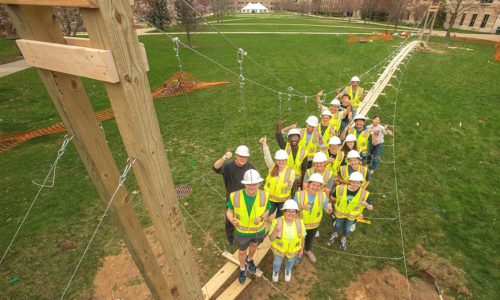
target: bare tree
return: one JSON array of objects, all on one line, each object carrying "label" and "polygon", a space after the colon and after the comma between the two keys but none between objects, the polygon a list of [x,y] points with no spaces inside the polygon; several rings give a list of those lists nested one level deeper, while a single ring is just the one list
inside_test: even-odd
[{"label": "bare tree", "polygon": [[381,0],[364,0],[362,4],[362,8],[364,17],[364,24],[366,24],[367,20],[372,20],[373,16],[373,13],[378,6],[380,1]]},{"label": "bare tree", "polygon": [[361,7],[361,1],[359,0],[343,0],[345,1],[341,1],[341,9],[344,14],[344,15],[348,17],[349,22],[351,22],[351,18],[353,17],[355,11],[359,11]]},{"label": "bare tree", "polygon": [[224,17],[228,10],[231,4],[230,1],[232,0],[210,0],[211,8],[212,11],[218,23],[224,23]]},{"label": "bare tree", "polygon": [[157,28],[162,29],[168,26],[172,19],[167,7],[167,3],[166,0],[157,0],[152,3],[149,11],[146,16],[146,20],[150,23]]},{"label": "bare tree", "polygon": [[77,32],[83,28],[83,21],[80,15],[78,8],[60,7],[55,7],[53,10],[57,20],[59,23],[65,36],[75,36]]},{"label": "bare tree", "polygon": [[192,32],[197,28],[198,18],[196,13],[194,10],[194,5],[195,5],[193,0],[175,0],[176,19],[180,24],[185,29],[188,41],[188,45],[191,47],[191,38]]},{"label": "bare tree", "polygon": [[450,38],[451,34],[451,30],[454,25],[456,20],[458,16],[460,16],[468,9],[473,8],[477,6],[477,0],[440,0],[444,8],[445,6],[447,10],[450,14],[450,20],[448,24],[448,27],[446,31],[446,37]]},{"label": "bare tree", "polygon": [[8,14],[5,9],[5,5],[0,5],[0,25],[2,25],[3,26],[5,30],[5,34],[6,38],[11,39],[19,38],[18,37],[17,32]]}]

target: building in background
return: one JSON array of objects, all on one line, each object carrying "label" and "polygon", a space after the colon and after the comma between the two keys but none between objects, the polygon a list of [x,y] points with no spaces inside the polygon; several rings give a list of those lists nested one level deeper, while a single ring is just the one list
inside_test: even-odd
[{"label": "building in background", "polygon": [[[469,6],[464,8],[462,12],[457,15],[453,28],[488,33],[500,34],[500,19],[499,15],[500,9],[500,0],[479,0]],[[446,20],[444,25],[447,29],[451,16],[450,5],[448,5],[446,12]]]}]

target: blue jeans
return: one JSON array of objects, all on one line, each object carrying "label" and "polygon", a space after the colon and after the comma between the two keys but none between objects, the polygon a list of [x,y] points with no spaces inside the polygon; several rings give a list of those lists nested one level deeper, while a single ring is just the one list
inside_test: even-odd
[{"label": "blue jeans", "polygon": [[354,220],[350,220],[346,218],[337,218],[336,221],[334,230],[339,234],[342,229],[342,234],[345,238],[346,237],[349,235],[351,226],[356,221]]},{"label": "blue jeans", "polygon": [[284,202],[277,202],[269,201],[270,205],[270,210],[269,215],[272,215],[276,210],[276,215],[275,217],[276,219],[282,216],[283,215],[283,211],[281,210],[282,206],[283,208]]},{"label": "blue jeans", "polygon": [[[277,255],[273,253],[274,257],[273,266],[273,271],[276,273],[278,273],[281,267],[284,257]],[[290,271],[292,268],[296,259],[296,257],[292,258],[287,258],[287,261],[285,267],[285,271]]]},{"label": "blue jeans", "polygon": [[375,170],[378,168],[380,161],[381,156],[383,149],[383,142],[382,144],[378,144],[374,146],[372,145],[369,152],[367,163],[371,170]]}]

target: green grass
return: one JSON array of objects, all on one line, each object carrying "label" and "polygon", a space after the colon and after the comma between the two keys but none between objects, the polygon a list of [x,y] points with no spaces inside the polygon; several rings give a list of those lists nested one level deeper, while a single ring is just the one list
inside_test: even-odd
[{"label": "green grass", "polygon": [[[447,259],[467,273],[467,286],[477,299],[498,299],[499,263],[496,217],[497,209],[499,170],[495,162],[498,157],[499,105],[500,87],[491,79],[500,77],[500,65],[493,61],[494,48],[489,45],[455,43],[475,50],[451,52],[447,55],[416,52],[407,65],[398,98],[396,126],[396,154],[403,227],[407,252],[413,250],[417,243]],[[157,101],[155,106],[175,184],[188,183],[201,176],[223,194],[223,180],[211,171],[211,164],[229,148],[245,142],[252,150],[252,161],[263,174],[267,173],[257,139],[264,134],[272,139],[275,120],[282,118],[302,124],[307,116],[316,112],[311,98],[292,98],[290,105],[284,95],[280,113],[278,96],[249,82],[251,78],[277,91],[285,92],[288,85],[310,96],[322,89],[329,91],[347,82],[352,75],[361,74],[386,57],[400,41],[348,44],[345,37],[313,35],[231,35],[230,39],[264,67],[286,83],[282,85],[247,56],[244,61],[244,73],[247,80],[242,100],[236,76],[186,49],[180,51],[183,68],[205,82],[229,80],[231,84]],[[0,270],[0,299],[54,299],[60,296],[103,210],[103,206],[72,144],[59,163],[55,188],[44,190]],[[32,179],[43,179],[62,142],[63,134],[34,139],[0,154],[0,188],[4,193],[0,200],[0,250],[2,254],[36,192]],[[0,121],[0,131],[23,131],[37,129],[60,121],[57,113],[35,71],[27,70],[0,79],[0,111],[5,112]],[[316,265],[319,281],[309,292],[310,299],[343,298],[337,292],[358,275],[372,267],[395,266],[403,273],[402,262],[353,258],[316,249],[316,254],[322,263]],[[398,222],[375,221],[373,225],[360,224],[350,239],[348,251],[372,255],[401,256]],[[192,183],[193,191],[186,209],[200,222],[211,237],[223,247],[224,200],[201,179]],[[118,251],[120,239],[111,221],[106,220],[72,285],[69,298],[82,298],[91,295],[92,282],[101,258]],[[178,69],[170,40],[161,36],[145,36],[140,39],[146,46],[150,68],[148,76],[153,90]],[[237,52],[220,37],[213,35],[200,35],[193,38],[196,49],[238,73]],[[202,282],[208,280],[224,262],[210,243],[204,246],[205,233],[186,217],[187,228],[195,248],[202,247],[204,251],[195,253],[203,266]],[[125,165],[126,157],[114,120],[103,123],[106,138],[120,169]],[[369,189],[376,193],[394,190],[394,177],[391,164],[382,164]],[[395,194],[386,193],[386,198],[374,194],[375,209],[371,216],[388,217],[397,215]],[[96,111],[109,106],[102,84],[85,79],[88,94]],[[386,94],[379,102],[381,110],[373,109],[371,114],[382,113],[387,123],[394,111],[395,91],[387,87]],[[330,232],[331,223],[327,219],[321,227],[321,238],[315,242],[324,246],[324,239]],[[63,240],[73,240],[78,248],[65,252],[59,251],[58,246]],[[139,197],[135,197],[136,207],[145,226],[150,224]],[[361,77],[364,86],[376,79],[379,69]],[[137,189],[132,175],[126,184],[130,192]],[[391,150],[388,146],[384,151],[383,160],[392,161]],[[6,281],[15,276],[19,277],[16,284],[8,285]],[[271,265],[261,266],[268,275]],[[270,150],[278,150],[274,140]],[[286,290],[287,286],[281,282],[278,287]],[[416,276],[415,271],[410,268],[410,276]]]},{"label": "green grass", "polygon": [[7,40],[9,39],[0,38],[0,64],[3,64],[19,60],[20,53],[18,49],[14,40]]}]

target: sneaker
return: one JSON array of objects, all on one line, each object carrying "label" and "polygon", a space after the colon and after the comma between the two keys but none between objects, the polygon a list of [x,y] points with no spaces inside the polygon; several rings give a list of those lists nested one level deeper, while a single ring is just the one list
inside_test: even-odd
[{"label": "sneaker", "polygon": [[312,251],[305,251],[306,254],[311,262],[314,263],[316,262],[316,258],[313,252],[312,254]]},{"label": "sneaker", "polygon": [[247,269],[243,270],[240,269],[239,276],[239,280],[240,284],[244,284],[246,280],[246,273]]},{"label": "sneaker", "polygon": [[234,235],[230,234],[232,235],[227,235],[227,241],[228,245],[233,245],[234,239]]},{"label": "sneaker", "polygon": [[279,273],[277,272],[273,272],[272,279],[273,283],[274,281],[275,283],[279,281]]},{"label": "sneaker", "polygon": [[336,239],[338,235],[334,233],[333,232],[327,241],[327,246],[330,246],[334,244],[335,240]]},{"label": "sneaker", "polygon": [[295,261],[296,264],[301,264],[302,262],[302,256],[299,255],[299,257],[298,255]]},{"label": "sneaker", "polygon": [[285,281],[288,282],[291,280],[291,270],[289,271],[285,271]]},{"label": "sneaker", "polygon": [[256,266],[253,260],[248,260],[248,257],[246,261],[246,265],[248,268],[248,272],[251,274],[255,274],[257,270]]},{"label": "sneaker", "polygon": [[315,235],[315,237],[320,237],[320,233],[318,230]]},{"label": "sneaker", "polygon": [[340,250],[345,251],[346,251],[346,240],[344,239],[340,241]]},{"label": "sneaker", "polygon": [[376,170],[371,170],[369,171],[370,175],[373,175],[375,171]]},{"label": "sneaker", "polygon": [[353,223],[350,228],[350,232],[351,232],[355,231],[356,227],[356,223]]}]

